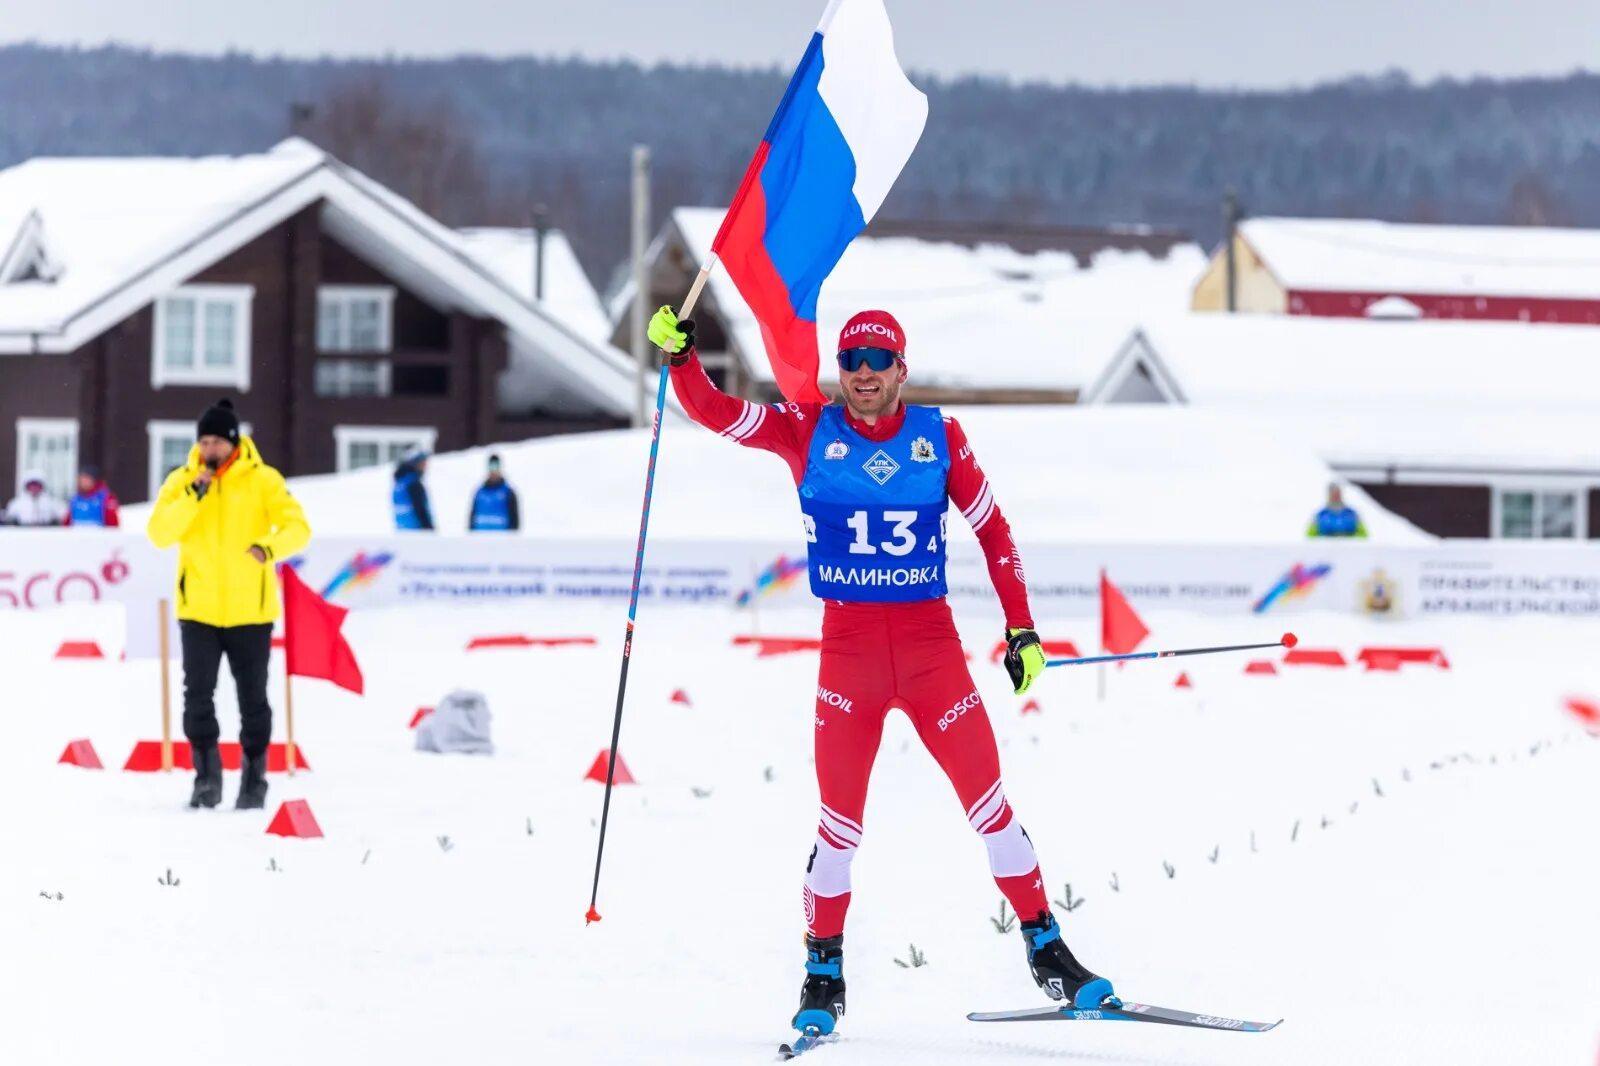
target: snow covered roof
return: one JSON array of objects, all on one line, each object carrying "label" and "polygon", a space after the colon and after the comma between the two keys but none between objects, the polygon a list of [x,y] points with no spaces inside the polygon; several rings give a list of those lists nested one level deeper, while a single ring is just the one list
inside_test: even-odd
[{"label": "snow covered roof", "polygon": [[1600,229],[1563,229],[1538,227],[1452,226],[1395,223],[1371,220],[1274,218],[1250,218],[1239,225],[1242,237],[1258,253],[1273,276],[1288,290],[1410,294],[1600,299]]},{"label": "snow covered roof", "polygon": [[[590,340],[608,344],[611,325],[595,288],[580,263],[566,235],[561,230],[549,229],[544,233],[543,306],[552,314]],[[470,254],[515,292],[531,297],[534,291],[535,230],[523,228],[485,228],[463,228],[458,231]]]},{"label": "snow covered roof", "polygon": [[[947,407],[961,422],[1021,545],[1083,541],[1129,542],[1280,543],[1303,541],[1306,525],[1322,500],[1331,471],[1305,444],[1279,441],[1227,414],[1191,408],[1060,405]],[[502,444],[432,457],[426,479],[441,533],[463,533],[468,500],[481,482],[488,452],[500,455],[506,477],[514,487],[537,488],[541,504],[535,520],[524,522],[524,534],[544,536],[616,536],[638,529],[638,486],[649,450],[649,430],[618,430]],[[662,433],[650,536],[729,540],[798,538],[799,522],[793,481],[784,465],[769,454],[735,446],[710,431],[674,424]],[[370,535],[390,532],[391,467],[375,467],[350,473],[291,479],[312,526],[321,535]],[[1349,495],[1377,541],[1400,544],[1432,539],[1352,488]],[[138,526],[147,505],[125,507],[125,524]],[[952,535],[966,538],[966,524],[951,516]]]},{"label": "snow covered roof", "polygon": [[[1481,469],[1600,470],[1600,435],[1594,432],[1595,412],[1600,410],[1600,339],[1590,327],[1477,321],[1378,321],[1281,316],[1198,313],[1149,319],[1083,397],[1086,403],[1114,403],[1127,398],[1161,399],[1234,414],[1279,440],[1305,443],[1334,466],[1426,466]],[[1130,392],[1127,386],[1136,369],[1146,378]]]},{"label": "snow covered roof", "polygon": [[0,352],[69,352],[298,211],[320,202],[325,231],[443,310],[464,310],[504,322],[510,335],[512,359],[503,385],[625,413],[633,407],[633,371],[624,355],[534,303],[471,255],[464,239],[388,189],[300,138],[290,138],[267,153],[236,157],[180,158],[40,158],[0,171],[0,204],[38,216],[58,278],[0,284]]},{"label": "snow covered roof", "polygon": [[[865,307],[882,307],[895,315],[906,331],[912,382],[918,386],[1059,391],[1081,389],[1095,377],[1142,315],[1148,312],[1178,311],[1188,305],[1191,286],[1205,268],[1205,256],[1196,244],[1178,244],[1162,259],[1140,251],[1102,250],[1085,269],[1069,251],[1021,252],[1007,245],[943,242],[903,236],[877,237],[863,234],[852,243],[823,288],[818,309],[819,341],[826,356],[846,319]],[[731,341],[755,380],[773,381],[756,320],[724,269],[718,268],[708,280],[709,298],[728,326]],[[676,208],[670,223],[694,261],[704,262],[724,212],[717,208]],[[835,367],[824,357],[820,377],[825,382],[837,380]],[[612,304],[614,316],[626,308],[632,297],[629,288]]]}]

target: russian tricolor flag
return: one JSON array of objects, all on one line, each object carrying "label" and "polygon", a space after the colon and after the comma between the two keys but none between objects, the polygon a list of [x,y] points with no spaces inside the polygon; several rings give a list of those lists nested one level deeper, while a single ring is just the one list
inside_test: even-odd
[{"label": "russian tricolor flag", "polygon": [[927,98],[908,81],[895,55],[891,27],[882,0],[831,0],[735,196],[712,248],[758,319],[778,386],[794,402],[827,403],[817,386],[819,362],[815,312],[821,287],[848,245],[875,214],[918,142],[927,118]]}]

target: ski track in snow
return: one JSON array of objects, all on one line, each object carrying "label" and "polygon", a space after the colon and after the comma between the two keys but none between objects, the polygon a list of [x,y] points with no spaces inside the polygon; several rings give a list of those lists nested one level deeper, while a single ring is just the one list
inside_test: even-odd
[{"label": "ski track in snow", "polygon": [[[121,773],[133,740],[158,736],[156,664],[50,661],[64,637],[120,642],[116,611],[82,608],[0,617],[8,727],[0,758],[6,801],[0,824],[0,1062],[24,1064],[509,1063],[754,1063],[775,1061],[802,975],[800,881],[816,815],[810,756],[815,655],[765,658],[728,642],[752,620],[725,610],[681,609],[640,618],[620,750],[640,784],[617,790],[595,925],[584,927],[602,789],[580,777],[611,736],[621,609],[495,607],[357,611],[346,625],[369,682],[364,700],[311,680],[296,683],[296,724],[313,773],[272,779],[267,812],[187,811],[188,777]],[[1278,678],[1245,676],[1240,656],[1184,660],[1195,689],[1172,689],[1179,666],[1145,662],[1110,672],[1103,704],[1091,670],[1051,670],[1032,693],[1042,713],[1024,716],[989,654],[997,618],[958,618],[1001,743],[1007,793],[1037,846],[1052,899],[1069,880],[1082,905],[1063,919],[1073,949],[1132,1000],[1286,1023],[1269,1034],[1203,1033],[1108,1023],[968,1024],[966,1011],[1039,1005],[1017,933],[993,930],[999,895],[956,799],[902,717],[892,715],[876,767],[846,942],[851,1008],[838,1043],[805,1056],[821,1064],[1032,1062],[1147,1064],[1551,1063],[1590,1066],[1600,1048],[1600,746],[1559,708],[1565,694],[1600,694],[1594,624],[1536,619],[1375,622],[1328,614],[1225,620],[1153,613],[1151,647],[1258,639],[1292,625],[1307,646],[1442,644],[1452,669],[1408,665],[1398,674],[1286,667]],[[488,694],[498,755],[444,758],[413,752],[410,715],[456,686]],[[262,832],[280,800],[307,798],[328,837],[285,841]],[[598,635],[597,647],[463,651],[472,634]],[[68,740],[92,738],[107,772],[54,765]],[[762,612],[764,633],[813,634],[815,611]],[[1040,631],[1092,645],[1094,621],[1074,618]],[[237,714],[226,672],[218,694],[225,740],[236,734]],[[928,957],[925,968],[897,967],[912,942]],[[281,675],[271,689],[282,738]]]}]

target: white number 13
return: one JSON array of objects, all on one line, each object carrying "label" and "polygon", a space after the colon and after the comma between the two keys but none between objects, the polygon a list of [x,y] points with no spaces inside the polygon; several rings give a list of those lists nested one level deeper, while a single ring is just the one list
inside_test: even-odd
[{"label": "white number 13", "polygon": [[[893,523],[892,535],[894,540],[881,543],[881,549],[891,555],[902,556],[911,552],[916,544],[916,538],[910,529],[917,517],[917,511],[885,511],[883,515],[884,521]],[[847,526],[855,532],[855,538],[849,546],[849,553],[867,555],[876,554],[879,548],[868,541],[868,512],[856,510],[847,522]]]}]

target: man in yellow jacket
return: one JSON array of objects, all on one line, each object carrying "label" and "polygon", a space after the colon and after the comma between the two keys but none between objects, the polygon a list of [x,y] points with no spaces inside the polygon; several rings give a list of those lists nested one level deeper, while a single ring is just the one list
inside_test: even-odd
[{"label": "man in yellow jacket", "polygon": [[236,684],[241,717],[242,780],[235,807],[263,808],[267,790],[265,775],[272,714],[266,695],[273,624],[280,612],[275,564],[302,550],[311,537],[301,506],[290,494],[281,474],[262,460],[251,438],[240,436],[240,423],[230,400],[223,398],[200,415],[196,443],[185,466],[172,472],[162,485],[148,522],[148,537],[157,548],[180,546],[176,597],[184,670],[184,732],[190,744],[196,773],[190,807],[214,807],[221,801],[222,779],[214,696],[221,656],[226,655]]}]

